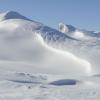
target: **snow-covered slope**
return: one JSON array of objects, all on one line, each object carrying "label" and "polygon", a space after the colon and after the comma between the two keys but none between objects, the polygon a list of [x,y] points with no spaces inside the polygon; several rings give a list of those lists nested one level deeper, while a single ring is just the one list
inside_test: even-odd
[{"label": "snow-covered slope", "polygon": [[[99,100],[100,95],[98,94],[100,90],[99,89],[100,85],[99,84],[100,82],[99,75],[90,76],[94,70],[97,73],[96,67],[98,70],[99,62],[99,58],[97,61],[97,55],[93,56],[94,59],[89,59],[89,53],[92,54],[92,51],[87,54],[87,52],[92,47],[88,48],[89,43],[93,45],[92,39],[94,39],[98,42],[99,38],[97,36],[90,38],[92,36],[89,36],[89,38],[82,39],[87,36],[84,34],[80,35],[80,31],[76,30],[73,26],[67,26],[70,28],[63,29],[63,27],[59,28],[64,30],[61,32],[55,29],[49,27],[41,23],[29,19],[16,12],[11,11],[4,13],[0,14],[0,100],[67,100],[65,99],[72,100],[80,100],[81,97],[84,100],[88,100],[95,99]],[[100,44],[98,43],[95,43],[96,47],[94,46],[93,46],[94,50],[99,50],[95,48]],[[99,57],[99,53],[95,53],[98,55],[98,59]],[[86,46],[83,49],[82,46]],[[98,72],[100,72],[99,69]],[[74,35],[72,34],[75,33]],[[83,51],[86,50],[85,52]],[[82,56],[85,55],[87,56]]]},{"label": "snow-covered slope", "polygon": [[93,69],[94,74],[95,73],[99,72],[97,73],[100,73],[100,66],[99,68],[100,62],[99,63],[100,55],[100,49],[99,51],[100,47],[100,32],[92,31],[90,31],[82,29],[77,28],[71,25],[60,24],[59,27],[59,31],[60,31],[73,38],[73,39],[77,39],[73,41],[70,41],[66,40],[66,41],[63,45],[65,48],[65,50],[68,50],[81,57],[88,60],[91,64]]},{"label": "snow-covered slope", "polygon": [[82,40],[86,40],[90,37],[88,36],[89,34],[87,33],[92,33],[87,31],[84,30],[84,31],[75,27],[71,25],[68,25],[61,23],[59,25],[59,31],[66,34],[67,35],[75,39]]},{"label": "snow-covered slope", "polygon": [[[66,39],[72,39],[62,33],[56,30],[43,25],[43,24],[33,21],[27,20],[27,18],[22,19],[21,15],[17,13],[15,15],[15,12],[9,12],[3,15],[5,15],[2,19],[9,15],[14,17],[12,19],[6,18],[6,19],[1,21],[0,24],[0,48],[1,46],[0,53],[0,64],[2,65],[1,68],[3,69],[17,71],[27,71],[37,73],[41,73],[60,74],[77,74],[75,75],[82,74],[80,75],[90,74],[91,70],[91,64],[83,59],[77,57],[69,52],[55,49],[49,46],[44,42],[43,38],[45,39],[45,38],[40,36],[46,36],[47,39],[48,37],[48,41],[59,41],[61,38],[63,42],[65,38]],[[14,15],[16,16],[13,16]]]},{"label": "snow-covered slope", "polygon": [[94,37],[98,38],[98,35],[100,38],[100,32],[98,31],[99,32],[95,31],[89,31],[87,30],[74,27],[74,26],[61,23],[59,25],[59,31],[66,34],[67,35],[68,35],[74,38],[82,40],[87,39],[91,39],[93,37],[94,39]]}]

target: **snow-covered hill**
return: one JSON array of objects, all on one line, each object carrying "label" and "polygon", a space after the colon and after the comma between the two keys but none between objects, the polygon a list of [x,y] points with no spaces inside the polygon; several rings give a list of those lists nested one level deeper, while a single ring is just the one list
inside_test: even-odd
[{"label": "snow-covered hill", "polygon": [[[75,56],[75,55],[70,53],[70,52],[59,50],[56,49],[47,45],[47,44],[43,41],[47,39],[50,43],[50,41],[54,42],[56,41],[61,42],[59,41],[64,41],[64,39],[67,39],[72,40],[68,36],[56,30],[43,25],[43,24],[33,21],[28,20],[28,18],[23,17],[19,14],[15,12],[8,12],[3,14],[4,16],[1,17],[1,19],[5,19],[0,22],[0,48],[1,46],[0,55],[0,61],[2,69],[4,68],[8,70],[27,71],[38,73],[42,73],[59,74],[79,74],[83,75],[86,74],[90,74],[91,68],[91,66],[89,62],[85,60]],[[46,38],[44,37],[45,35],[46,37]],[[11,16],[10,18],[8,17]],[[9,64],[9,68],[8,66]]]},{"label": "snow-covered hill", "polygon": [[[93,77],[92,72],[95,72],[97,74],[97,69],[99,73],[100,72],[99,67],[99,47],[99,38],[99,33],[94,33],[98,35],[91,35],[91,32],[87,32],[79,30],[74,27],[70,25],[68,25],[60,24],[60,28],[59,31],[34,20],[31,20],[16,12],[12,11],[7,11],[9,12],[1,13],[0,16],[0,100],[67,100],[65,99],[72,100],[80,100],[81,96],[84,100],[91,100],[91,96],[94,100],[95,99],[99,98],[99,94],[97,94],[99,90],[98,88],[100,82],[99,75],[94,75]],[[92,94],[97,97],[94,97],[90,94]],[[94,51],[91,50],[92,47]],[[90,57],[92,56],[93,58]],[[86,97],[87,99],[84,98]]]},{"label": "snow-covered hill", "polygon": [[91,63],[93,71],[93,73],[100,73],[100,66],[99,68],[100,62],[99,63],[100,55],[100,49],[99,51],[100,47],[100,32],[94,31],[90,31],[83,29],[77,28],[71,25],[68,25],[61,23],[59,25],[59,31],[62,32],[76,40],[72,41],[66,41],[63,46],[65,47],[65,50],[68,50],[72,52],[78,56],[82,57],[82,58],[86,59]]},{"label": "snow-covered hill", "polygon": [[95,31],[89,31],[87,30],[74,27],[74,26],[61,23],[59,25],[59,31],[68,35],[72,37],[78,39],[82,39],[80,40],[85,39],[89,39],[93,37],[93,38],[96,37],[96,38],[100,37],[100,32],[98,31],[99,32]]}]

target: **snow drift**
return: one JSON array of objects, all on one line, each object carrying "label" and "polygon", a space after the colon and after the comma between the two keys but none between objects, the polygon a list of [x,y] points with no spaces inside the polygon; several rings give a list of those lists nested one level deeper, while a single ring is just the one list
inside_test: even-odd
[{"label": "snow drift", "polygon": [[[17,39],[15,40],[14,38],[12,42],[10,41],[6,41],[8,42],[4,45],[8,44],[10,45],[10,49],[7,45],[6,51],[2,50],[2,56],[0,56],[1,59],[0,64],[2,65],[2,69],[5,69],[9,71],[11,70],[16,71],[26,71],[37,73],[41,73],[58,74],[72,74],[79,75],[90,74],[91,70],[91,65],[86,61],[74,56],[74,55],[68,52],[61,51],[51,47],[46,44],[45,43],[42,38],[39,34],[33,33],[29,38],[25,37],[22,39],[21,40]],[[8,47],[10,51],[7,50]],[[12,43],[13,41],[13,45]],[[3,46],[2,47],[3,49]]]},{"label": "snow drift", "polygon": [[[66,37],[68,38],[68,36],[64,35],[64,34],[53,29],[43,25],[43,24],[33,21],[31,21],[17,13],[13,12],[7,12],[6,14],[2,14],[0,18],[2,19],[0,23],[0,65],[1,65],[0,68],[1,69],[4,71],[26,71],[37,73],[41,73],[58,74],[64,74],[83,75],[87,75],[91,73],[91,65],[89,62],[77,57],[73,54],[67,51],[58,50],[54,48],[47,45],[41,35],[48,33],[50,37],[51,32],[54,32],[55,36],[57,36],[57,38],[55,39]],[[53,38],[52,36],[54,35],[51,35],[52,39]]]},{"label": "snow drift", "polygon": [[66,39],[66,42],[61,44],[63,48],[64,46],[65,48],[65,50],[70,51],[76,55],[87,60],[91,63],[92,67],[92,73],[100,74],[100,32],[98,31],[91,31],[83,29],[78,28],[71,25],[67,25],[67,24],[60,23],[59,26],[59,31],[62,32],[70,37],[72,37],[72,38],[77,40],[72,40],[70,41]]}]

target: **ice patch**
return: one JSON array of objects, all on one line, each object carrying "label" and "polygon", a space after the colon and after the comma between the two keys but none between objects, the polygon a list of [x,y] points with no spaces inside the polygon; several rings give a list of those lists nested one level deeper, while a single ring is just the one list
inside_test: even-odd
[{"label": "ice patch", "polygon": [[69,85],[76,85],[79,81],[78,80],[70,79],[60,79],[62,80],[57,80],[50,83],[52,85],[60,86]]}]

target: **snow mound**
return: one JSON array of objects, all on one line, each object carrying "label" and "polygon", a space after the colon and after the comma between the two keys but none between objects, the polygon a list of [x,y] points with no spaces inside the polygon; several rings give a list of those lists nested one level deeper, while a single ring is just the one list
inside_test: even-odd
[{"label": "snow mound", "polygon": [[[20,15],[15,13],[17,12],[12,12],[12,11],[5,14],[4,13],[3,19],[5,15],[6,16],[8,17],[9,20],[4,19],[6,20],[0,22],[0,48],[1,46],[0,53],[0,64],[3,66],[0,66],[2,69],[11,71],[23,71],[27,72],[27,71],[36,73],[40,73],[59,74],[68,74],[83,75],[87,75],[91,73],[91,64],[87,61],[76,56],[70,52],[68,51],[59,50],[48,45],[44,40],[44,33],[49,39],[47,40],[54,40],[53,42],[54,44],[56,40],[65,40],[65,38],[69,40],[71,40],[73,39],[69,37],[63,33],[49,27],[43,25],[43,24],[33,21],[26,20],[20,19],[13,19],[13,18],[9,19],[10,18],[8,15],[18,15],[18,16]],[[16,18],[18,17],[14,16],[14,18]]]},{"label": "snow mound", "polygon": [[22,19],[31,21],[33,20],[31,20],[26,17],[25,17],[17,12],[13,11],[8,11],[4,13],[1,13],[0,16],[0,21],[11,19]]},{"label": "snow mound", "polygon": [[[91,73],[91,67],[90,63],[84,60],[77,57],[69,52],[60,50],[58,50],[49,46],[45,43],[43,39],[39,34],[35,33],[30,33],[30,37],[28,34],[28,37],[26,32],[25,31],[25,35],[19,38],[20,37],[14,38],[16,37],[12,37],[12,39],[6,39],[2,41],[3,45],[1,43],[2,48],[0,54],[0,60],[1,58],[0,64],[2,65],[1,68],[3,69],[17,71],[23,71],[27,72],[27,71],[31,72],[40,73],[59,74],[68,74],[83,75],[87,75]],[[7,35],[8,36],[4,38],[6,38],[9,36]],[[24,32],[23,30],[22,33]],[[6,48],[5,50],[3,49]],[[29,35],[29,32],[28,33]],[[8,51],[5,51],[6,50]]]},{"label": "snow mound", "polygon": [[59,31],[64,33],[71,32],[75,31],[77,29],[71,25],[66,25],[62,23],[59,23]]},{"label": "snow mound", "polygon": [[77,31],[76,30],[73,34],[73,37],[76,38],[86,38],[83,32]]}]

